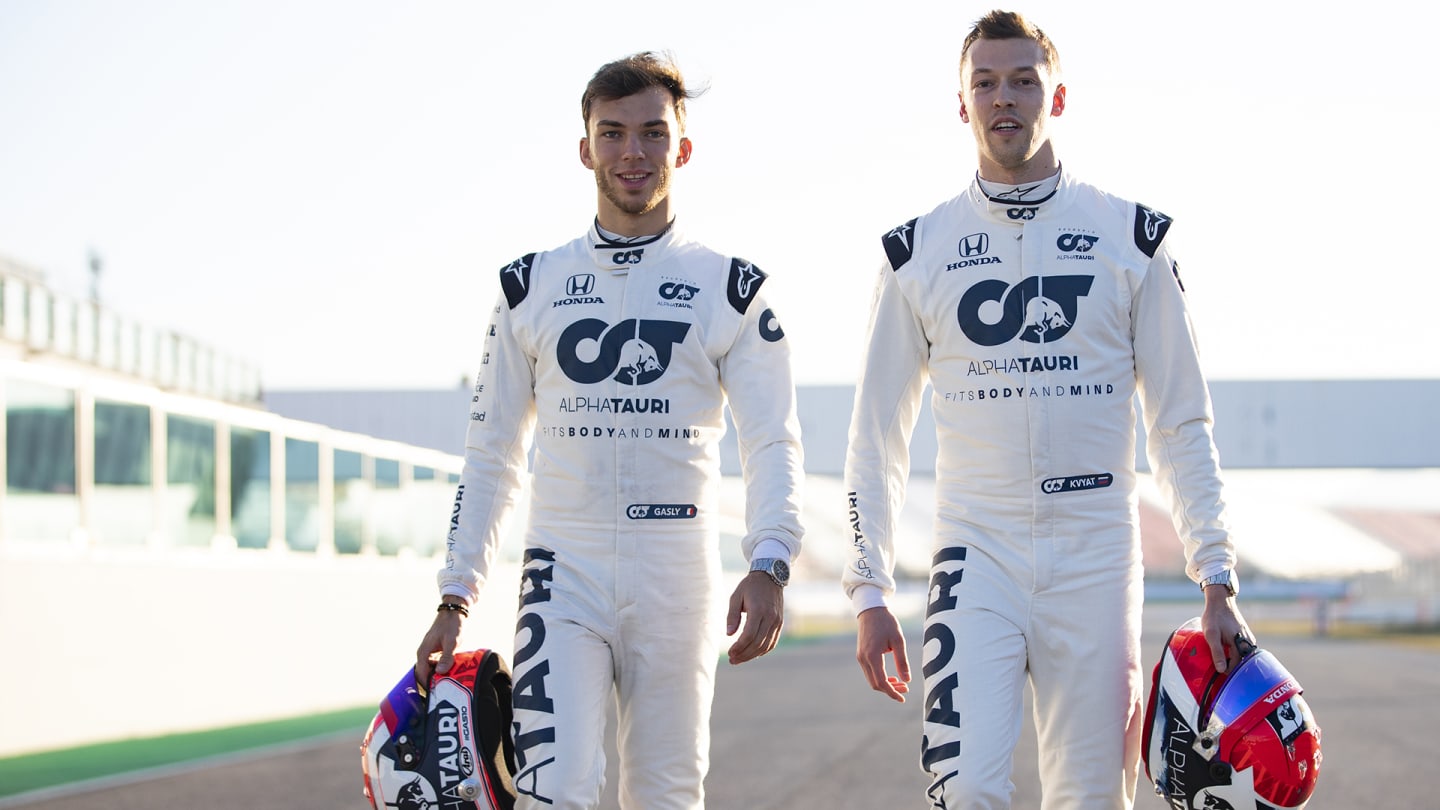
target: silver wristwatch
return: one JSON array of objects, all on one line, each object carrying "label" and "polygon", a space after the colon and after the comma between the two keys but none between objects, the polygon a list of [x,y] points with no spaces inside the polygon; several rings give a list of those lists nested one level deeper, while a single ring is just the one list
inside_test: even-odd
[{"label": "silver wristwatch", "polygon": [[1226,569],[1220,573],[1207,578],[1201,581],[1200,585],[1202,593],[1207,586],[1214,585],[1223,585],[1226,589],[1229,596],[1234,597],[1238,592],[1239,586],[1238,579],[1232,569]]},{"label": "silver wristwatch", "polygon": [[788,584],[790,577],[790,568],[788,562],[779,558],[756,558],[750,562],[750,571],[760,571],[765,573],[778,585],[783,587]]}]

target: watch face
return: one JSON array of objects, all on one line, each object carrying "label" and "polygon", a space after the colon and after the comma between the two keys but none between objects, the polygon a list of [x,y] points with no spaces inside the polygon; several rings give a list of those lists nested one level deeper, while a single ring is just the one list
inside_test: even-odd
[{"label": "watch face", "polygon": [[790,576],[790,570],[789,566],[785,561],[776,559],[774,562],[772,568],[773,575],[782,583],[787,582]]}]

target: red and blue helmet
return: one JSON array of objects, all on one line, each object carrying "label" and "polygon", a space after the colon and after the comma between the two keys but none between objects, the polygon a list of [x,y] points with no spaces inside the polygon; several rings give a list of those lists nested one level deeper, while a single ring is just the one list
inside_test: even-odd
[{"label": "red and blue helmet", "polygon": [[1298,810],[1307,804],[1315,788],[1321,762],[1320,731],[1302,695],[1302,687],[1272,653],[1250,646],[1239,662],[1225,674],[1216,673],[1199,618],[1191,618],[1171,635],[1155,668],[1145,720],[1143,750],[1146,771],[1158,793],[1173,810]]},{"label": "red and blue helmet", "polygon": [[511,733],[511,675],[503,659],[492,651],[456,652],[454,663],[447,674],[434,674],[428,687],[419,683],[412,668],[382,700],[361,746],[364,792],[374,810],[512,810],[515,803],[515,754]]}]

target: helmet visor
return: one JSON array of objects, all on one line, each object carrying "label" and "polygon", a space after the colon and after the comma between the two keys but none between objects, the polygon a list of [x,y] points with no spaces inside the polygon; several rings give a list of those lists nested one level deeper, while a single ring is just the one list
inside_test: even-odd
[{"label": "helmet visor", "polygon": [[392,738],[407,732],[419,743],[424,743],[420,738],[424,735],[427,693],[418,682],[412,669],[397,683],[381,701],[379,711]]},{"label": "helmet visor", "polygon": [[1299,692],[1299,684],[1271,652],[1259,650],[1245,658],[1225,681],[1213,702],[1208,719],[1202,718],[1202,725],[1216,731],[1229,727],[1258,704],[1277,705],[1294,692]]}]

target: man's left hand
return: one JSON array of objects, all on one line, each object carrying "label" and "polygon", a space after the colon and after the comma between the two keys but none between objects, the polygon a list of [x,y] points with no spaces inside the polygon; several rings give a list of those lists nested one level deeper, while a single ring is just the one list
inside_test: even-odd
[{"label": "man's left hand", "polygon": [[742,627],[741,617],[744,613],[743,630],[727,652],[731,665],[744,663],[770,652],[778,642],[783,622],[783,588],[763,572],[751,572],[742,579],[730,598],[727,619],[727,635],[733,635]]}]

